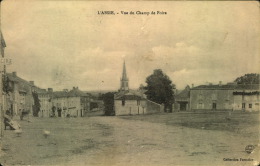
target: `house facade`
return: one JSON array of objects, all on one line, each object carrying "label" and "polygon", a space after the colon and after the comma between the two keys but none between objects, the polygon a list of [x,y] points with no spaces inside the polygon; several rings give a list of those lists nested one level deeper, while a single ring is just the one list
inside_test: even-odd
[{"label": "house facade", "polygon": [[36,92],[37,92],[40,103],[40,108],[39,117],[50,117],[51,110],[52,106],[51,97],[52,93],[52,89],[50,88],[47,89],[49,90],[41,89],[37,89]]},{"label": "house facade", "polygon": [[259,111],[259,105],[260,101],[259,96],[259,85],[240,85],[236,87],[233,93],[234,99],[233,109],[235,110],[252,111]]},{"label": "house facade", "polygon": [[53,92],[53,94],[51,100],[52,104],[51,113],[52,116],[63,117],[84,117],[90,110],[90,104],[91,100],[89,95],[79,90],[78,87],[72,87],[74,88],[70,91],[69,91],[66,89],[62,91],[57,92]]},{"label": "house facade", "polygon": [[230,83],[225,85],[222,85],[221,83],[217,85],[202,85],[195,87],[190,90],[190,110],[217,110],[234,110],[255,111],[259,111],[259,85],[238,85],[234,83]]},{"label": "house facade", "polygon": [[32,82],[29,82],[19,77],[18,77],[16,72],[12,72],[14,73],[7,73],[8,80],[9,82],[9,86],[11,90],[6,96],[7,106],[7,110],[9,110],[12,115],[21,115],[19,114],[23,111],[26,111],[32,113],[32,110],[34,102],[32,95],[32,91],[33,91],[35,87],[33,83],[32,85]]},{"label": "house facade", "polygon": [[184,111],[186,111],[190,109],[190,87],[188,86],[186,86],[186,88],[175,96],[174,106],[173,110]]}]

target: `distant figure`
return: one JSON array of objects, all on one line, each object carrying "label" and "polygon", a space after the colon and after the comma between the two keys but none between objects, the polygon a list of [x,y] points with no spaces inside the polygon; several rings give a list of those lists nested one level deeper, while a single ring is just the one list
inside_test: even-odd
[{"label": "distant figure", "polygon": [[6,115],[11,116],[11,114],[10,110],[6,110]]},{"label": "distant figure", "polygon": [[50,131],[44,130],[43,129],[43,134],[46,139],[50,134]]}]

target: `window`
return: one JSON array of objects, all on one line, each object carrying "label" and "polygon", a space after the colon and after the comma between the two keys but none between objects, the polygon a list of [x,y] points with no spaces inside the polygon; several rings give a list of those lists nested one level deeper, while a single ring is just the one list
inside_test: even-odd
[{"label": "window", "polygon": [[212,103],[212,109],[217,109],[217,103]]},{"label": "window", "polygon": [[203,103],[199,103],[198,106],[199,109],[202,109],[203,107]]},{"label": "window", "polygon": [[249,108],[252,108],[252,104],[249,104]]},{"label": "window", "polygon": [[245,109],[245,103],[242,103],[242,109]]},{"label": "window", "polygon": [[125,100],[123,98],[122,102],[122,106],[125,106]]},{"label": "window", "polygon": [[137,100],[137,105],[140,105],[140,100]]}]

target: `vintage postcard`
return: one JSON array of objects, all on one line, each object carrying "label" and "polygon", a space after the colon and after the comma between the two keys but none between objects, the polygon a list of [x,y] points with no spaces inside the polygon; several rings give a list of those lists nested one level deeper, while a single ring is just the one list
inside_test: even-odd
[{"label": "vintage postcard", "polygon": [[52,0],[1,0],[1,22],[0,105],[0,165],[62,165],[111,166],[157,166],[218,165],[258,166],[260,161],[259,78],[260,74],[259,37],[259,2],[255,1],[80,1],[68,0],[64,1]]}]

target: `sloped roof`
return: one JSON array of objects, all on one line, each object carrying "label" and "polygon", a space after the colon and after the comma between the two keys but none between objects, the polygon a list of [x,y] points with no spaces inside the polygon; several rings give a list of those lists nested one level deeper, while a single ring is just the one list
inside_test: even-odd
[{"label": "sloped roof", "polygon": [[76,88],[74,90],[73,88],[70,92],[69,90],[69,96],[72,97],[79,97],[77,96],[85,97],[83,96],[87,97],[90,95]]},{"label": "sloped roof", "polygon": [[234,88],[237,90],[251,90],[251,89],[255,90],[259,90],[260,84],[246,84],[248,85],[243,84],[239,84]]},{"label": "sloped roof", "polygon": [[19,76],[12,74],[14,73],[7,73],[7,76],[9,80],[18,84],[18,87],[19,91],[24,91],[28,92],[32,86],[33,88],[34,86],[34,90],[38,93],[46,93],[48,92],[44,89],[38,87],[30,83],[30,82],[25,80],[20,77],[17,77]]},{"label": "sloped roof", "polygon": [[188,86],[174,97],[176,98],[174,99],[179,100],[184,100],[189,99],[190,95],[190,87]]},{"label": "sloped roof", "polygon": [[67,97],[68,96],[68,92],[62,91],[56,91],[52,93],[52,97],[54,98],[58,98]]},{"label": "sloped roof", "polygon": [[33,85],[31,84],[27,81],[19,77],[14,75],[11,73],[7,73],[7,76],[10,81],[15,82],[18,84],[18,90],[23,91],[24,91],[28,92]]},{"label": "sloped roof", "polygon": [[55,98],[71,97],[89,97],[90,95],[76,88],[73,89],[69,91],[56,91],[52,93],[52,97]]},{"label": "sloped roof", "polygon": [[10,81],[23,83],[29,85],[34,86],[31,84],[27,81],[21,78],[16,75],[16,76],[12,73],[7,73],[7,77],[8,77]]},{"label": "sloped roof", "polygon": [[130,100],[137,100],[146,99],[146,97],[144,93],[140,91],[136,90],[128,90],[126,91],[120,91],[117,93],[115,95],[114,99],[117,100],[123,100],[121,99]]},{"label": "sloped roof", "polygon": [[234,89],[236,85],[231,85],[227,84],[225,85],[200,85],[196,87],[192,88],[192,90],[201,89]]},{"label": "sloped roof", "polygon": [[229,89],[231,90],[238,89],[242,90],[259,89],[259,84],[226,84],[224,85],[202,85],[192,88],[191,90],[207,89],[224,89],[228,90]]}]

